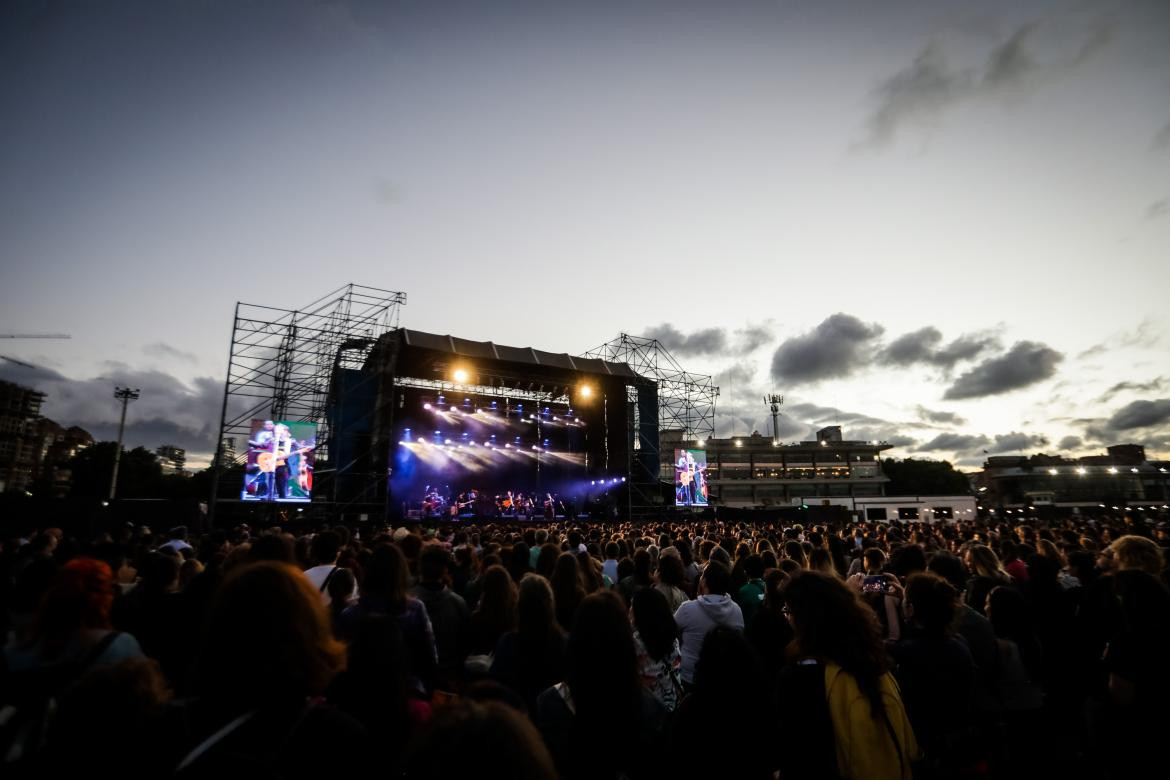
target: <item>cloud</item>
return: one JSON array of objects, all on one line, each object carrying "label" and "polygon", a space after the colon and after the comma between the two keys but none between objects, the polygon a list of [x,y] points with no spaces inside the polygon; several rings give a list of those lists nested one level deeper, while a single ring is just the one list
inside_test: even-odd
[{"label": "cloud", "polygon": [[99,440],[116,438],[121,405],[112,397],[115,385],[139,388],[140,398],[129,405],[124,439],[127,447],[144,446],[152,449],[163,444],[172,444],[188,450],[190,454],[209,454],[214,452],[223,390],[223,379],[201,377],[188,384],[160,371],[130,369],[122,365],[93,378],[75,380],[48,369],[27,367],[0,362],[0,378],[46,392],[42,414],[65,426],[77,425],[87,430]]},{"label": "cloud", "polygon": [[933,410],[927,408],[920,405],[915,408],[920,419],[932,423],[959,426],[966,424],[966,420],[962,417],[952,412]]},{"label": "cloud", "polygon": [[751,353],[773,340],[773,332],[769,327],[762,325],[750,325],[735,331],[736,339],[734,350],[737,354],[744,355]]},{"label": "cloud", "polygon": [[166,359],[170,358],[184,361],[185,362],[197,362],[197,356],[193,353],[181,350],[161,342],[146,345],[143,349],[144,354],[153,357]]},{"label": "cloud", "polygon": [[931,326],[927,326],[915,331],[903,335],[888,344],[880,353],[879,358],[894,365],[905,366],[920,362],[927,362],[933,353],[935,348],[942,341],[943,335],[938,329]]},{"label": "cloud", "polygon": [[1047,74],[1065,71],[1085,63],[1112,39],[1113,25],[1109,19],[1100,19],[1087,28],[1078,31],[1078,44],[1074,53],[1042,61],[1035,53],[1037,36],[1043,30],[1056,30],[1061,25],[1048,25],[1041,21],[1031,21],[1018,27],[1004,40],[989,51],[983,63],[977,67],[955,68],[950,65],[937,40],[928,42],[909,65],[886,79],[875,90],[877,105],[867,120],[864,146],[877,147],[888,145],[903,127],[911,123],[929,124],[954,107],[973,100],[1017,91],[1036,82]]},{"label": "cloud", "polygon": [[1125,431],[1161,425],[1170,422],[1170,399],[1159,399],[1154,401],[1142,400],[1132,402],[1121,408],[1110,417],[1107,424],[1108,428],[1115,431]]},{"label": "cloud", "polygon": [[730,337],[724,328],[715,327],[697,330],[690,333],[684,333],[669,322],[645,329],[645,337],[657,339],[668,351],[681,355],[708,355],[728,352],[741,356],[749,354],[773,339],[771,329],[764,325],[749,325],[734,331],[734,337]]},{"label": "cloud", "polygon": [[888,344],[879,355],[880,360],[894,365],[905,366],[920,363],[932,365],[949,370],[958,362],[972,360],[988,349],[998,347],[999,343],[998,338],[993,334],[983,332],[962,335],[943,347],[939,347],[943,339],[942,333],[934,326],[927,326],[905,334]]},{"label": "cloud", "polygon": [[924,444],[919,445],[917,449],[922,452],[943,451],[967,451],[987,446],[991,442],[986,435],[969,435],[950,433],[942,433]]},{"label": "cloud", "polygon": [[1039,67],[1034,57],[1028,50],[1026,44],[1027,39],[1032,36],[1037,27],[1035,21],[1022,26],[1006,41],[991,52],[982,81],[986,87],[995,88],[1018,84],[1037,71]]},{"label": "cloud", "polygon": [[791,385],[847,376],[868,363],[873,344],[884,330],[880,325],[865,323],[852,315],[838,313],[829,317],[810,331],[782,342],[772,355],[771,374],[776,381]]},{"label": "cloud", "polygon": [[1158,377],[1146,382],[1139,382],[1123,381],[1114,385],[1104,392],[1097,400],[1098,403],[1104,403],[1110,400],[1119,393],[1125,391],[1133,391],[1146,393],[1159,391],[1168,385],[1168,380],[1164,377]]},{"label": "cloud", "polygon": [[656,339],[669,351],[681,355],[697,355],[717,353],[727,349],[727,333],[721,328],[710,328],[698,330],[688,334],[683,333],[670,323],[664,323],[646,330],[646,337]]},{"label": "cloud", "polygon": [[1163,198],[1152,203],[1147,207],[1144,217],[1147,221],[1157,220],[1170,215],[1170,198]]},{"label": "cloud", "polygon": [[1082,445],[1082,440],[1080,437],[1073,435],[1069,435],[1062,438],[1058,444],[1059,449],[1063,451],[1078,450]]},{"label": "cloud", "polygon": [[720,387],[722,392],[729,389],[729,392],[737,395],[741,393],[746,385],[748,385],[755,376],[756,368],[752,362],[742,362],[733,365],[717,373],[713,379],[714,384]]},{"label": "cloud", "polygon": [[1132,330],[1118,332],[1104,341],[1089,348],[1077,355],[1077,359],[1085,359],[1109,352],[1114,349],[1134,348],[1139,349],[1152,349],[1159,346],[1164,335],[1163,326],[1151,318],[1146,318]]},{"label": "cloud", "polygon": [[1005,434],[996,435],[991,445],[987,449],[990,454],[999,454],[1009,452],[1021,452],[1049,445],[1049,440],[1041,435],[1034,435],[1016,432]]},{"label": "cloud", "polygon": [[1055,374],[1057,365],[1063,360],[1063,354],[1041,343],[1026,341],[1016,343],[1006,354],[986,360],[957,378],[944,395],[944,399],[957,400],[984,397],[1008,392],[1028,386],[1049,378]]}]

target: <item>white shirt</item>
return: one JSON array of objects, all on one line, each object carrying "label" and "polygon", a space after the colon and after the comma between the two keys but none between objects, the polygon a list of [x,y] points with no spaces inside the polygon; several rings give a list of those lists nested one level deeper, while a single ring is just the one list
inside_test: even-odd
[{"label": "white shirt", "polygon": [[[309,580],[321,594],[324,603],[328,606],[332,601],[327,589],[321,590],[326,580],[334,569],[339,568],[334,564],[315,566],[303,572]],[[351,598],[356,599],[358,596],[358,589],[355,581],[353,592]]]}]

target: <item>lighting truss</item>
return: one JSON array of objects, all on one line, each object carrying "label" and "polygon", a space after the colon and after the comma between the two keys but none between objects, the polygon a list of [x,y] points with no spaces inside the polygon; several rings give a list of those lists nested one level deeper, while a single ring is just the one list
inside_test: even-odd
[{"label": "lighting truss", "polygon": [[657,384],[660,430],[683,430],[683,439],[706,439],[714,436],[715,424],[715,408],[719,390],[711,376],[686,372],[659,340],[622,333],[616,338],[584,354],[588,357],[626,364],[638,375]]}]

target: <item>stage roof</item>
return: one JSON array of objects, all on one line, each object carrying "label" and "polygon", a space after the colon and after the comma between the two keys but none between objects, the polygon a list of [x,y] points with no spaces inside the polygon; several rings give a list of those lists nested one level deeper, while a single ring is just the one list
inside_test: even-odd
[{"label": "stage roof", "polygon": [[447,335],[441,335],[400,328],[397,332],[403,345],[433,352],[449,354],[473,360],[496,360],[570,371],[619,377],[634,380],[640,378],[626,363],[609,362],[600,359],[572,356],[566,353],[555,353],[538,350],[530,347],[515,347],[496,344],[492,342],[474,341]]}]

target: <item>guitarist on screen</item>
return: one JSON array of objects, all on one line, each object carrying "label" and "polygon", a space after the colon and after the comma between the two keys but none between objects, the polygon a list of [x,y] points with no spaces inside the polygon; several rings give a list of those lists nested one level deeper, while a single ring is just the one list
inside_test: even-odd
[{"label": "guitarist on screen", "polygon": [[686,505],[695,505],[700,494],[699,485],[701,474],[693,455],[689,450],[683,450],[683,454],[679,458],[676,465],[678,484],[683,488]]},{"label": "guitarist on screen", "polygon": [[288,456],[292,449],[292,439],[289,427],[283,424],[276,424],[270,420],[264,422],[264,427],[249,444],[257,453],[257,462],[260,467],[260,473],[257,479],[256,495],[264,499],[286,498],[289,469],[287,463]]}]

